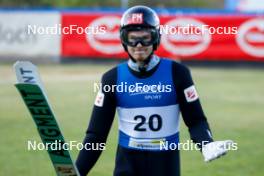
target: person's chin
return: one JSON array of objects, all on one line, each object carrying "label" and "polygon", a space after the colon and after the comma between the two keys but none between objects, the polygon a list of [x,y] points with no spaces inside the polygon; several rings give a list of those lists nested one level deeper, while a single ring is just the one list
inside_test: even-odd
[{"label": "person's chin", "polygon": [[136,58],[135,56],[135,60],[139,62],[143,62],[146,58],[141,56],[137,56]]}]

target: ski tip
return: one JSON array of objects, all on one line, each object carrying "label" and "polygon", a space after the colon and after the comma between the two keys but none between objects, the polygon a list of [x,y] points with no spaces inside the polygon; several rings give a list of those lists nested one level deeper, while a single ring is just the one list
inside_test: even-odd
[{"label": "ski tip", "polygon": [[29,66],[32,67],[32,66],[34,67],[36,66],[29,61],[17,61],[13,64],[13,68],[16,69],[20,67],[28,66],[27,67]]},{"label": "ski tip", "polygon": [[40,82],[40,79],[38,75],[37,68],[36,66],[29,61],[18,61],[14,63],[13,68],[16,74],[17,82],[15,83],[23,83],[36,84]]}]

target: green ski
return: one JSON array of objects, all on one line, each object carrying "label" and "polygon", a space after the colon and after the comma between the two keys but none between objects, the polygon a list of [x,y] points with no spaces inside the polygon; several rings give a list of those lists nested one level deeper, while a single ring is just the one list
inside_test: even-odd
[{"label": "green ski", "polygon": [[37,127],[37,129],[44,145],[48,144],[55,143],[59,144],[54,151],[50,146],[47,151],[49,155],[56,172],[58,176],[79,176],[78,170],[77,170],[68,150],[61,146],[65,143],[64,138],[59,127],[54,114],[50,106],[49,102],[39,75],[36,67],[30,62],[17,61],[14,65],[15,70],[18,82],[15,85],[20,93]]}]

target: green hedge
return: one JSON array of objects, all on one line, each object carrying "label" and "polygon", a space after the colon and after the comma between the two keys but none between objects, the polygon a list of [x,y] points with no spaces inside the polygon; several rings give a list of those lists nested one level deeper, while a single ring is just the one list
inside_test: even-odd
[{"label": "green hedge", "polygon": [[[14,1],[6,0],[0,0],[0,7],[120,7],[121,5],[121,0],[61,0],[57,1],[51,0],[12,0]],[[143,0],[128,0],[128,6],[139,5],[145,5],[155,7],[181,7],[202,8],[223,8],[224,4],[224,0],[213,0],[215,1],[209,0],[151,0],[147,1]]]}]

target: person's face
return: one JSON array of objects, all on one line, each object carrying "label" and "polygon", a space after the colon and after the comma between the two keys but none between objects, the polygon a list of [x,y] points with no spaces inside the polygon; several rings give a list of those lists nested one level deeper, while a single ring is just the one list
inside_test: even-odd
[{"label": "person's face", "polygon": [[[153,49],[153,45],[148,46],[144,46],[139,42],[135,47],[129,46],[127,46],[127,49],[130,55],[138,62],[143,62],[151,53]],[[128,34],[128,40],[132,42],[133,42],[140,38],[141,39],[147,42],[151,41],[151,36],[150,32],[146,31],[130,31]]]}]

